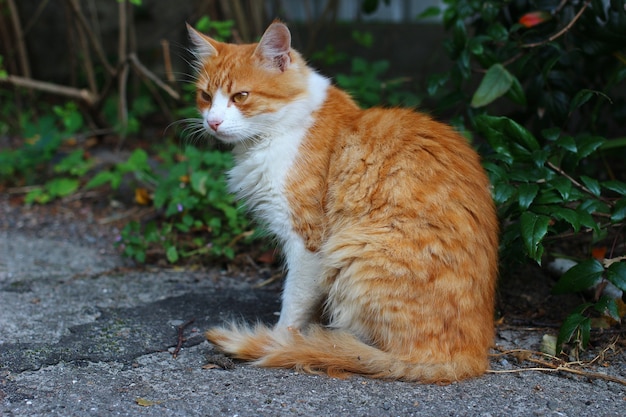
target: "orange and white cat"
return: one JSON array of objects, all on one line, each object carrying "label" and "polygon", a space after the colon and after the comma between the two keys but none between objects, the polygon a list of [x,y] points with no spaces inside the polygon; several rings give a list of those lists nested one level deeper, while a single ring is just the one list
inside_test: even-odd
[{"label": "orange and white cat", "polygon": [[291,46],[291,35],[285,24],[273,22],[257,44],[236,45],[217,42],[189,27],[197,62],[197,104],[207,131],[222,142],[234,145],[235,167],[227,174],[230,189],[277,238],[282,247],[288,272],[284,286],[280,318],[275,326],[234,324],[209,330],[206,337],[222,351],[260,366],[293,368],[340,377],[355,373],[377,378],[427,382],[449,382],[482,374],[488,366],[487,355],[493,339],[494,290],[497,272],[498,224],[487,178],[473,149],[451,128],[423,114],[401,109],[360,109],[350,97],[313,70]]}]

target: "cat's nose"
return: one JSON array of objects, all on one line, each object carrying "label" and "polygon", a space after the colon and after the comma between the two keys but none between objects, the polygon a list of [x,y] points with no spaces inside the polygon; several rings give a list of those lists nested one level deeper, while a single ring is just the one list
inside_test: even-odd
[{"label": "cat's nose", "polygon": [[223,120],[216,120],[212,121],[208,121],[210,122],[208,123],[210,127],[213,131],[217,131],[219,126],[222,124]]}]

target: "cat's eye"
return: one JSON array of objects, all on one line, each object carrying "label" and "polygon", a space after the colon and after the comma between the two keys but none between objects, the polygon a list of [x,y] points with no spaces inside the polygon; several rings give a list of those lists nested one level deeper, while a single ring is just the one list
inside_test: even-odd
[{"label": "cat's eye", "polygon": [[212,99],[211,95],[207,92],[203,90],[200,90],[200,97],[203,101],[211,103]]},{"label": "cat's eye", "polygon": [[237,104],[242,103],[248,98],[249,94],[248,92],[237,92],[239,93],[235,93],[232,97],[231,96],[232,102]]}]

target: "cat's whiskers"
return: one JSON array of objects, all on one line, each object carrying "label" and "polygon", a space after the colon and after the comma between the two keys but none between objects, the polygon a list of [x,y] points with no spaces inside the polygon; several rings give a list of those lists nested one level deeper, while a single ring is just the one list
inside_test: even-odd
[{"label": "cat's whiskers", "polygon": [[171,127],[181,125],[184,127],[180,130],[179,135],[186,144],[196,145],[199,142],[208,140],[213,137],[206,131],[203,125],[203,122],[201,118],[188,118],[173,122],[167,126],[166,131]]}]

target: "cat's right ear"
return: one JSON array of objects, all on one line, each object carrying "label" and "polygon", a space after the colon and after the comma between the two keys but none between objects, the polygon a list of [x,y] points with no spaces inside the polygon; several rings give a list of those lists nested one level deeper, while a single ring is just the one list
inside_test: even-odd
[{"label": "cat's right ear", "polygon": [[218,55],[218,52],[214,44],[216,41],[194,29],[191,25],[187,24],[187,27],[190,38],[194,46],[193,51],[198,58],[203,60],[209,58],[213,57]]}]

